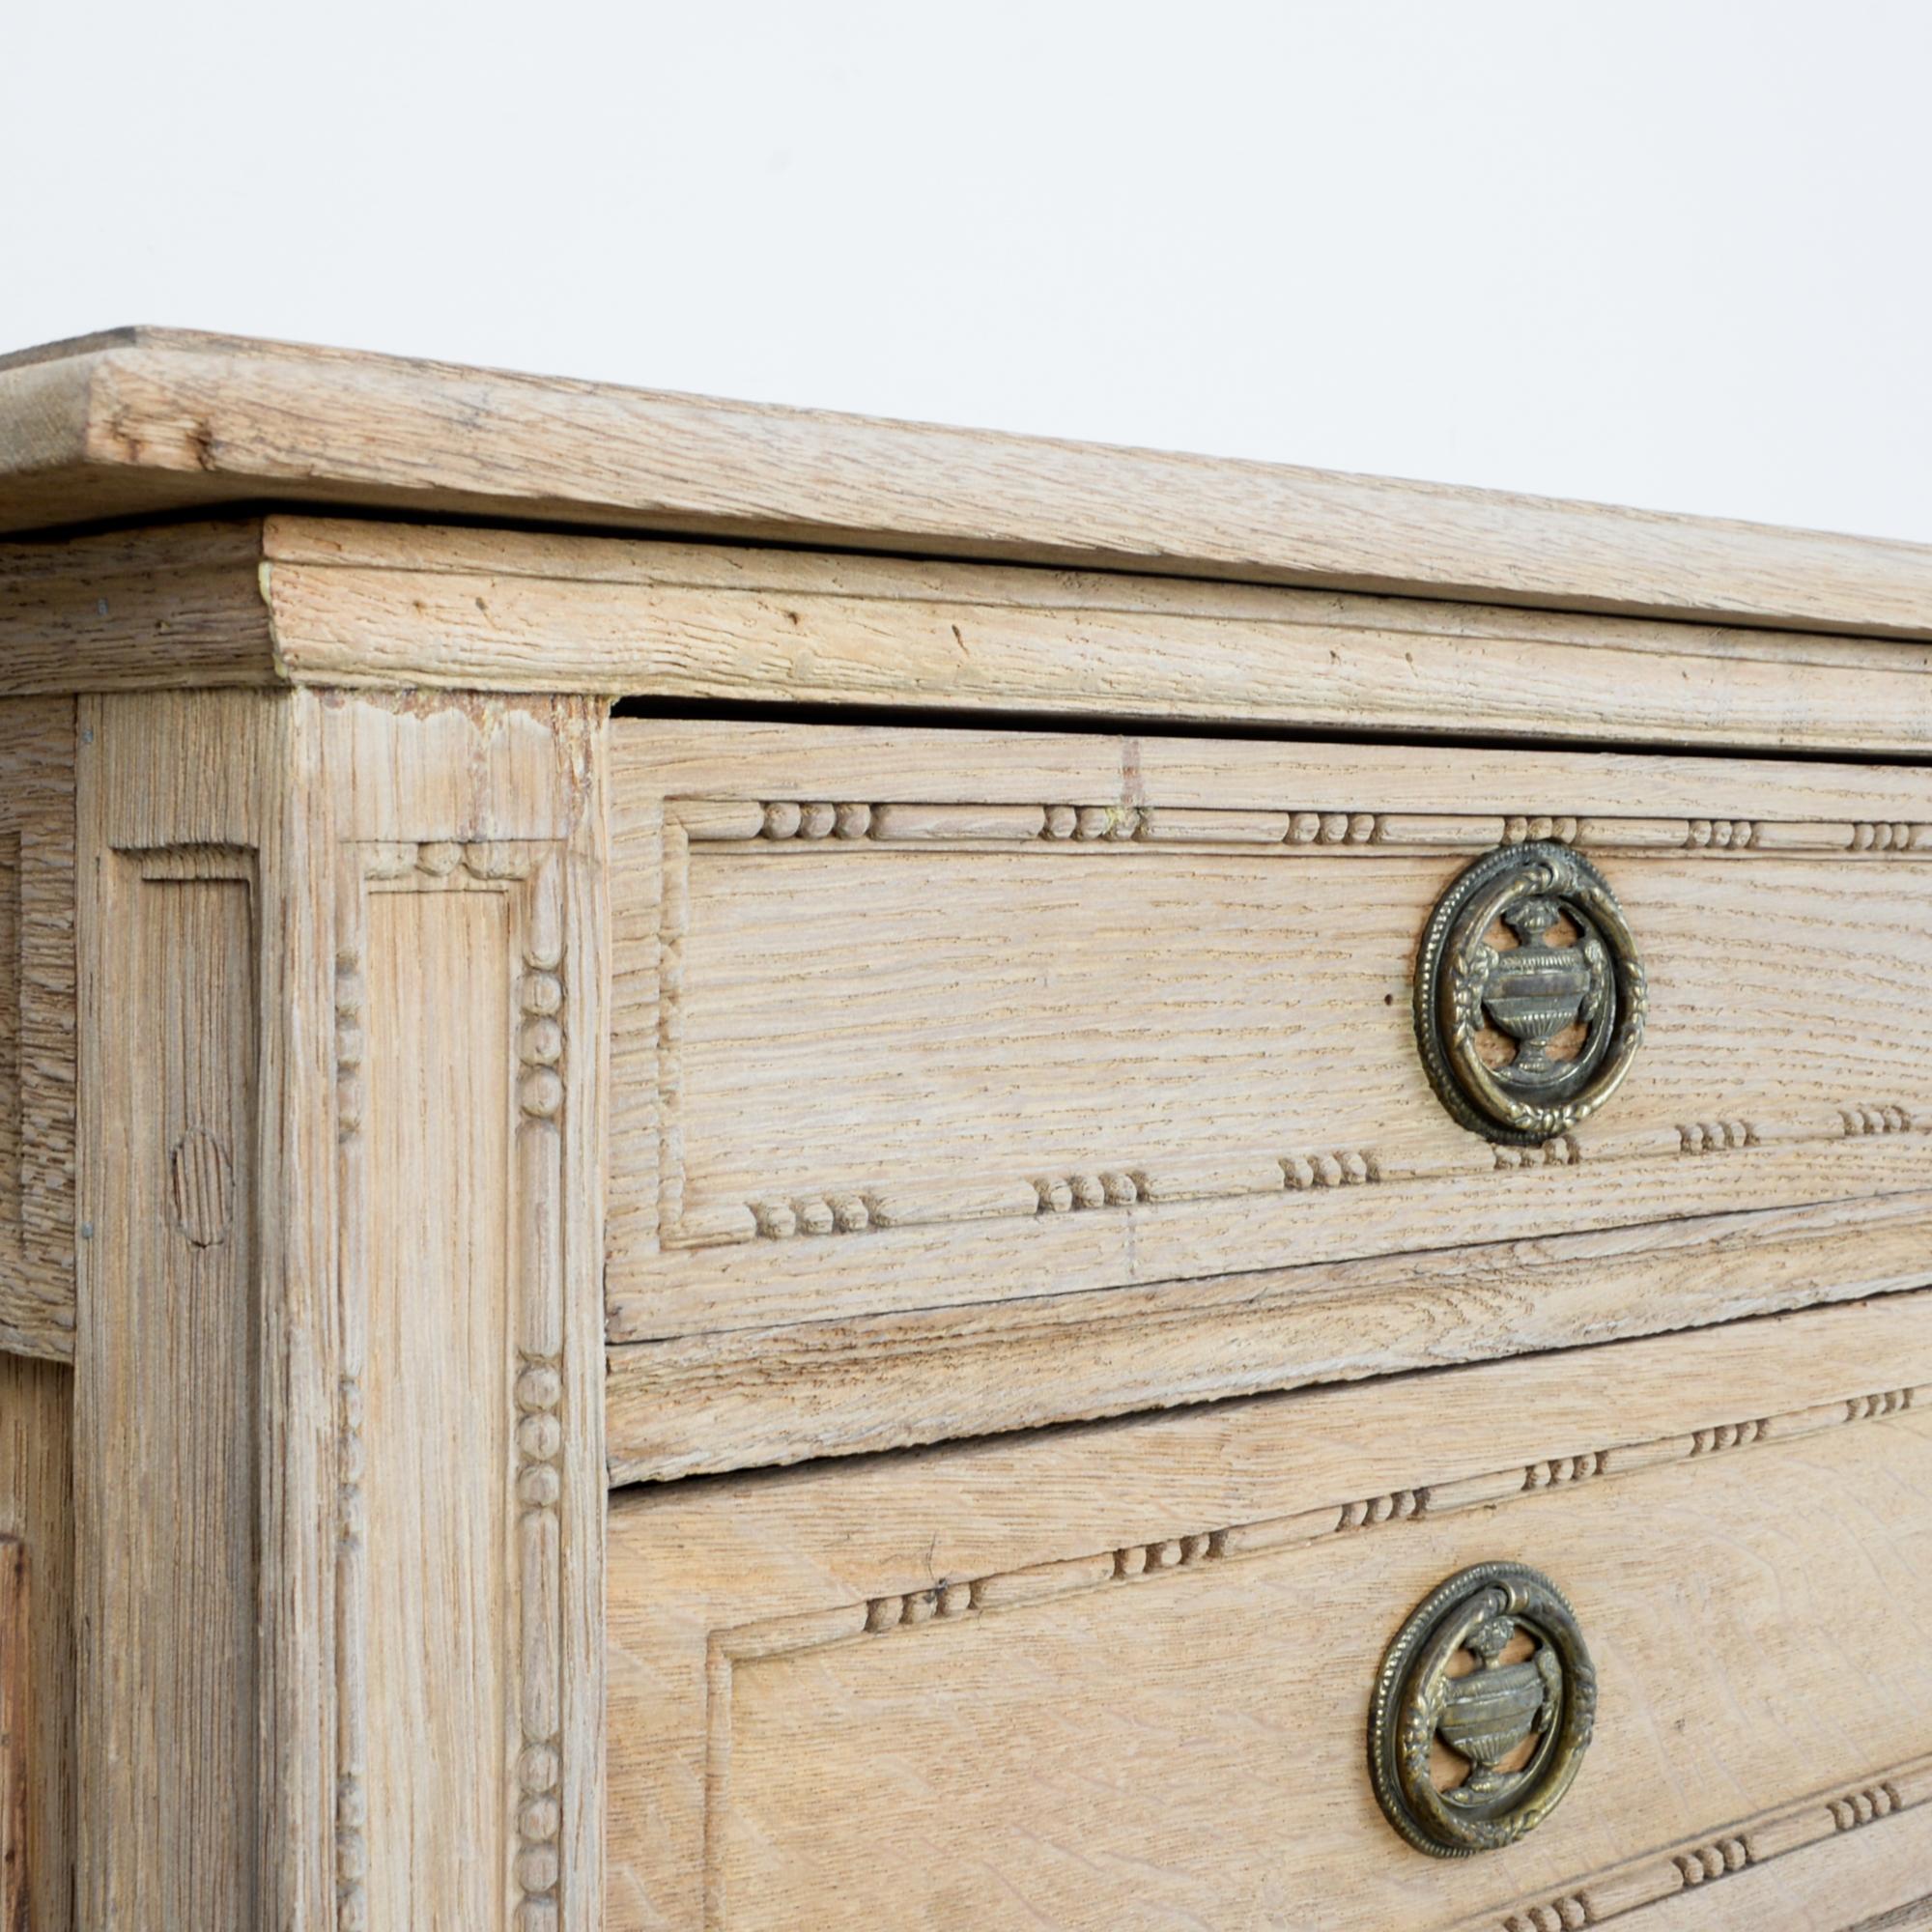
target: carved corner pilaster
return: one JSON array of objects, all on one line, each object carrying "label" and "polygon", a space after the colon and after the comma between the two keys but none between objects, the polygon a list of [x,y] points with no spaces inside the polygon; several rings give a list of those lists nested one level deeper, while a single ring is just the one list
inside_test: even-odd
[{"label": "carved corner pilaster", "polygon": [[[589,885],[567,839],[433,840],[348,846],[337,916],[335,1094],[341,1212],[342,1407],[338,1423],[338,1932],[446,1914],[507,1932],[591,1932],[599,1910],[596,1660],[572,1633],[597,1629],[603,1471],[598,1388],[603,1355],[596,1181],[582,1171],[595,1149],[597,1045],[580,1054],[572,1037],[580,1016],[594,1030],[599,965],[594,937],[577,931]],[[400,1841],[401,1817],[436,1818],[432,1843]],[[496,1877],[471,1850],[500,1844]]]}]

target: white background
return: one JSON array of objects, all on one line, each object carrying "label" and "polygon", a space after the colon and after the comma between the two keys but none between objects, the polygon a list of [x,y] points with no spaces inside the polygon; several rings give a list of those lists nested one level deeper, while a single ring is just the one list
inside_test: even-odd
[{"label": "white background", "polygon": [[1282,4],[813,4],[259,1],[0,0],[0,349],[133,321],[209,327],[762,399],[1419,476],[1918,538],[1932,538],[1932,11],[1922,0],[1282,0]]}]

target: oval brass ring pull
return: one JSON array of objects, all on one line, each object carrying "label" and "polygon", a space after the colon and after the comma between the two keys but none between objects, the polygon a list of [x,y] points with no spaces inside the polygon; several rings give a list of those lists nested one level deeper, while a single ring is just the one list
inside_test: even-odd
[{"label": "oval brass ring pull", "polygon": [[1438,1096],[1461,1123],[1496,1141],[1534,1145],[1566,1132],[1602,1105],[1622,1082],[1643,1039],[1648,991],[1642,962],[1614,893],[1590,862],[1561,843],[1539,841],[1495,849],[1467,868],[1438,902],[1425,931],[1415,980],[1415,1018],[1421,1056]]},{"label": "oval brass ring pull", "polygon": [[1441,1584],[1410,1616],[1386,1653],[1377,1682],[1370,1721],[1369,1751],[1375,1794],[1393,1827],[1411,1846],[1435,1857],[1463,1857],[1509,1845],[1540,1824],[1567,1793],[1591,1740],[1597,1698],[1596,1674],[1570,1604],[1548,1578],[1520,1564],[1491,1561],[1463,1571]]}]

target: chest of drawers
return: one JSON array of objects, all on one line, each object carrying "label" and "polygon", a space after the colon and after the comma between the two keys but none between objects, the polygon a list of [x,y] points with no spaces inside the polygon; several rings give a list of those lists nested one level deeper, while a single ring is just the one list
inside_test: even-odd
[{"label": "chest of drawers", "polygon": [[834,418],[140,330],[0,362],[0,1925],[737,1932],[980,1926],[1837,1932],[1932,1918],[1932,552],[1364,480]]}]

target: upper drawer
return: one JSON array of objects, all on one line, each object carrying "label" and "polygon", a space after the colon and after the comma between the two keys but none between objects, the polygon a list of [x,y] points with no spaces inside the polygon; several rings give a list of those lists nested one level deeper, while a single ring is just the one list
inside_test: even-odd
[{"label": "upper drawer", "polygon": [[[988,1306],[1494,1243],[1932,1188],[1932,776],[1897,768],[1144,738],[618,723],[612,727],[616,1069],[609,1291],[613,1340],[661,1342],[702,1333]],[[1499,1146],[1451,1118],[1424,1073],[1410,1000],[1419,949],[1437,900],[1478,855],[1531,836],[1579,847],[1610,884],[1648,976],[1648,1030],[1620,1089],[1589,1121],[1545,1147]],[[1711,1317],[1711,1281],[1687,1275],[1638,1295],[1645,1326]]]}]

